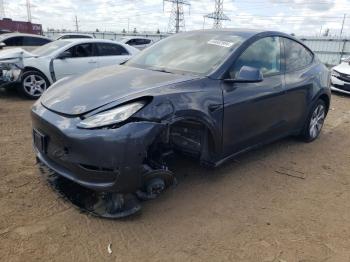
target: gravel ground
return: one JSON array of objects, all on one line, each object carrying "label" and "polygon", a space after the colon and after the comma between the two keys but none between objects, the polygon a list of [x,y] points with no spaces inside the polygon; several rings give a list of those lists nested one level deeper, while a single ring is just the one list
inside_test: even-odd
[{"label": "gravel ground", "polygon": [[[122,220],[107,220],[91,217],[78,211],[62,199],[51,189],[40,175],[35,162],[31,146],[31,126],[29,112],[32,102],[21,98],[14,92],[0,92],[0,261],[236,261],[269,261],[286,262],[299,261],[308,262],[332,261],[337,262],[350,261],[350,121],[350,97],[334,95],[330,111],[320,139],[308,145],[291,137],[246,154],[216,170],[207,170],[186,159],[180,160],[175,174],[179,177],[179,184],[154,201],[144,203],[141,214]],[[106,249],[111,244],[111,255]]]}]

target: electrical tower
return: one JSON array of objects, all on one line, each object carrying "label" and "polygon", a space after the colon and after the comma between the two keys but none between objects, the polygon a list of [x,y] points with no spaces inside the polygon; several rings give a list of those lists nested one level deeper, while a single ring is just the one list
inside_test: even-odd
[{"label": "electrical tower", "polygon": [[76,32],[79,32],[79,22],[76,14],[75,17],[75,22]]},{"label": "electrical tower", "polygon": [[163,0],[163,9],[164,7],[164,2],[171,2],[172,4],[172,9],[171,14],[169,19],[168,30],[169,33],[177,33],[185,30],[185,26],[184,9],[184,5],[189,6],[190,6],[190,4],[188,0]]},{"label": "electrical tower", "polygon": [[207,18],[214,19],[214,20],[213,28],[220,29],[218,28],[222,28],[222,21],[227,20],[225,21],[230,21],[230,18],[223,13],[223,0],[215,0],[215,11],[203,17]]},{"label": "electrical tower", "polygon": [[0,0],[0,17],[1,19],[5,18],[5,12],[4,1],[2,0]]},{"label": "electrical tower", "polygon": [[32,19],[31,14],[31,7],[30,0],[27,0],[26,2],[27,12],[27,16],[28,22],[31,22]]}]

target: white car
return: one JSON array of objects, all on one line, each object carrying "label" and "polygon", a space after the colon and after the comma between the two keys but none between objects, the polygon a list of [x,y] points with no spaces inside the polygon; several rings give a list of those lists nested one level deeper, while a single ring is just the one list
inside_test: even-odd
[{"label": "white car", "polygon": [[0,35],[0,48],[3,49],[10,49],[18,47],[20,47],[28,51],[34,50],[35,49],[39,47],[37,46],[42,46],[53,41],[48,38],[43,36],[31,34],[17,33],[8,33]]},{"label": "white car", "polygon": [[137,37],[133,37],[129,36],[131,37],[124,37],[120,39],[120,42],[123,43],[127,44],[136,48],[140,50],[142,50],[149,46],[153,44],[153,40],[152,40],[148,38]]},{"label": "white car", "polygon": [[58,80],[67,77],[82,74],[96,68],[123,63],[140,51],[127,45],[108,40],[86,39],[72,39],[70,40],[58,40],[36,49],[30,53],[20,48],[1,51],[0,53],[0,79],[3,87],[11,87],[14,83],[18,83],[20,92],[29,98],[34,99],[40,97],[45,90],[53,83]]},{"label": "white car", "polygon": [[66,33],[64,34],[60,34],[57,38],[56,40],[73,39],[77,39],[86,38],[84,39],[88,38],[91,39],[96,38],[93,35],[80,33]]},{"label": "white car", "polygon": [[349,58],[343,59],[342,60],[341,64],[338,65],[332,68],[331,75],[331,90],[343,93],[350,94],[350,56]]}]

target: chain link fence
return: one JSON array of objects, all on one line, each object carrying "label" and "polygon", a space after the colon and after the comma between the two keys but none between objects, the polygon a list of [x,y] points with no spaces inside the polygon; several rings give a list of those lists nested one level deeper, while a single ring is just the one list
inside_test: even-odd
[{"label": "chain link fence", "polygon": [[[340,63],[342,58],[350,56],[350,39],[340,38],[313,37],[299,37],[299,39],[305,43],[312,51],[314,51],[321,61],[329,67],[337,65]],[[95,38],[113,40],[117,41],[124,37],[129,36],[133,36],[144,37],[149,38],[156,42],[168,36],[168,34],[136,33],[127,33],[105,32],[78,32],[94,35]],[[59,35],[66,33],[77,33],[73,32],[52,31],[48,31],[43,34],[55,40]]]},{"label": "chain link fence", "polygon": [[[126,33],[106,32],[78,32],[79,33],[84,33],[92,35],[96,38],[101,39],[105,39],[117,41],[124,37],[132,36],[143,37],[149,38],[156,42],[168,36],[167,34],[145,33]],[[52,39],[54,39],[58,38],[61,34],[72,33],[77,33],[77,32],[71,31],[47,31],[43,33],[45,34],[44,35]]]},{"label": "chain link fence", "polygon": [[341,59],[350,56],[350,39],[340,38],[328,38],[306,37],[300,37],[299,39],[305,43],[311,50],[315,52],[315,53],[323,63],[330,67],[337,65],[341,62]]}]

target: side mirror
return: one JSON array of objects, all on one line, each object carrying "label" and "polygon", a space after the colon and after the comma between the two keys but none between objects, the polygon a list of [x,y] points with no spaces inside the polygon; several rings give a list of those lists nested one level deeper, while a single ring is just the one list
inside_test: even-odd
[{"label": "side mirror", "polygon": [[56,57],[58,59],[63,59],[70,58],[71,57],[71,53],[69,51],[65,51],[63,52]]},{"label": "side mirror", "polygon": [[4,48],[5,46],[6,48],[6,44],[2,42],[0,44],[0,49]]},{"label": "side mirror", "polygon": [[255,83],[262,82],[263,80],[263,75],[260,69],[248,66],[243,66],[240,70],[237,77],[234,79],[225,79],[226,82],[239,83]]}]

